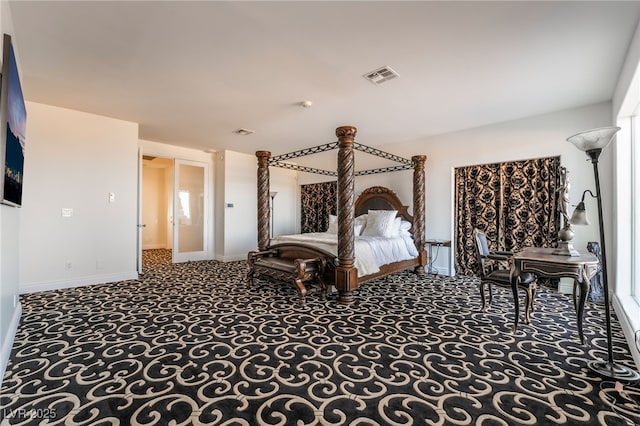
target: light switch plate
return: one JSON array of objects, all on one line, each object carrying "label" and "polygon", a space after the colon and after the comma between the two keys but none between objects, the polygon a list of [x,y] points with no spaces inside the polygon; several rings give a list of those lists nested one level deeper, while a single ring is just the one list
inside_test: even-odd
[{"label": "light switch plate", "polygon": [[62,208],[62,213],[61,211],[62,217],[72,217],[73,215],[73,209],[71,208]]}]

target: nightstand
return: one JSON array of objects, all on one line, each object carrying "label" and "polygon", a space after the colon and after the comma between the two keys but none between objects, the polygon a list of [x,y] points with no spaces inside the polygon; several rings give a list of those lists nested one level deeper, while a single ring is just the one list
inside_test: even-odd
[{"label": "nightstand", "polygon": [[[440,248],[444,247],[448,248],[448,258],[447,275],[451,276],[451,259],[452,255],[451,250],[451,240],[433,239],[427,239],[425,242],[425,248],[428,253],[428,261],[426,273],[438,275],[437,271],[434,269],[433,264],[437,257],[439,253]],[[435,249],[435,257],[434,254],[434,247]]]}]

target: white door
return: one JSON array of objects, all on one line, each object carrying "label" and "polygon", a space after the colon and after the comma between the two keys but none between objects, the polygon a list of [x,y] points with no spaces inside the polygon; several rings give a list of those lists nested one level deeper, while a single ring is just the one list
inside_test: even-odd
[{"label": "white door", "polygon": [[208,196],[209,190],[209,171],[207,163],[176,159],[174,165],[174,174],[175,182],[174,186],[173,243],[172,259],[173,263],[207,259],[207,244],[209,208]]},{"label": "white door", "polygon": [[142,219],[142,153],[140,147],[138,150],[138,206],[137,241],[137,257],[136,261],[137,265],[137,270],[138,274],[143,274],[142,251],[142,230],[144,226]]}]

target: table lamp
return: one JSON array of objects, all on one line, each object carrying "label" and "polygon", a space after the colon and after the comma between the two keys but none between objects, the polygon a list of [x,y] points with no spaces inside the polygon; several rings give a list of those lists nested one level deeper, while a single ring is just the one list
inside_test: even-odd
[{"label": "table lamp", "polygon": [[580,254],[573,246],[571,240],[573,239],[574,233],[571,226],[572,223],[568,215],[569,203],[569,196],[570,184],[568,178],[568,170],[564,167],[560,167],[560,185],[558,191],[558,206],[563,218],[563,226],[558,233],[558,240],[557,247],[552,254],[570,256],[580,256]]}]

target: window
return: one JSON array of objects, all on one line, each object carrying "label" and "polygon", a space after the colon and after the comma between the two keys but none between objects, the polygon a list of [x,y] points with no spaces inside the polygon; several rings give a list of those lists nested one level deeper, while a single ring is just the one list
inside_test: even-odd
[{"label": "window", "polygon": [[630,167],[631,177],[630,200],[631,198],[631,242],[631,283],[630,294],[636,303],[640,304],[640,197],[634,196],[634,194],[640,194],[640,115],[637,115],[637,109],[629,121],[630,127],[630,149],[631,153],[630,157],[631,161]]},{"label": "window", "polygon": [[615,265],[615,269],[609,273],[609,277],[614,279],[615,287],[610,286],[610,290],[614,290],[613,304],[618,316],[628,344],[637,364],[640,365],[639,339],[640,333],[640,196],[640,159],[640,69],[638,69],[630,85],[618,112],[617,123],[621,128],[616,137],[614,145],[614,156],[613,171],[615,186],[615,203],[612,207],[612,217],[614,221],[615,233],[614,237],[615,251],[609,259]]}]

